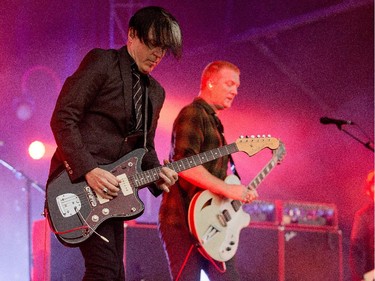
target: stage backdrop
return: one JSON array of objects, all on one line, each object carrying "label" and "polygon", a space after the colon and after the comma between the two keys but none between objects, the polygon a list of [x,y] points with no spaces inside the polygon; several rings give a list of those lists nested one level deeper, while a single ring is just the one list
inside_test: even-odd
[{"label": "stage backdrop", "polygon": [[[230,143],[242,135],[271,135],[281,139],[285,144],[287,154],[283,162],[266,179],[259,188],[260,198],[272,200],[296,200],[336,204],[339,216],[339,226],[343,232],[344,277],[349,279],[348,252],[349,236],[354,212],[367,202],[363,189],[365,177],[373,167],[374,153],[362,144],[372,140],[374,135],[373,26],[373,0],[315,0],[241,1],[223,0],[187,2],[183,1],[120,1],[110,0],[22,1],[2,1],[0,9],[0,113],[0,158],[11,165],[0,165],[2,200],[2,227],[0,231],[2,254],[0,261],[0,279],[13,280],[26,280],[29,273],[28,229],[31,221],[41,218],[43,207],[43,194],[29,183],[34,181],[44,186],[48,172],[48,164],[55,146],[49,123],[56,99],[64,80],[74,71],[85,54],[94,47],[117,48],[125,43],[127,22],[134,11],[144,5],[161,5],[172,12],[181,23],[184,37],[184,55],[179,62],[168,56],[152,74],[165,86],[167,98],[160,117],[156,146],[161,161],[168,157],[172,123],[179,110],[198,94],[201,70],[212,60],[229,60],[241,68],[241,87],[232,108],[220,115],[225,127],[226,140]],[[271,157],[268,149],[250,158],[241,152],[233,155],[243,182],[248,183]],[[30,159],[27,152],[28,145],[36,139],[47,143],[47,157],[37,161]],[[146,203],[145,220],[156,220],[159,200],[142,193]],[[319,119],[324,116],[353,121],[355,125],[322,125]]]}]

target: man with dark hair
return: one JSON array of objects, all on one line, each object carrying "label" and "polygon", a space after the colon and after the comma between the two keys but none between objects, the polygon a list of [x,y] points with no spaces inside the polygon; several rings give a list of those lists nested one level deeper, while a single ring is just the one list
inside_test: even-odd
[{"label": "man with dark hair", "polygon": [[[177,58],[181,57],[182,45],[182,37],[179,25],[175,18],[163,8],[153,6],[143,8],[136,12],[130,20],[129,24],[127,45],[118,50],[93,49],[87,54],[74,74],[66,79],[57,101],[51,120],[51,126],[57,145],[57,149],[51,161],[49,182],[65,168],[72,182],[85,180],[97,196],[110,200],[118,196],[120,180],[111,173],[99,167],[100,165],[112,163],[139,147],[147,150],[142,162],[142,169],[145,170],[161,166],[153,143],[159,115],[165,99],[165,92],[161,85],[149,74],[169,51]],[[110,219],[103,222],[95,231],[110,242],[105,241],[97,235],[93,235],[79,245],[86,267],[84,280],[124,280],[123,250],[124,246],[124,230],[122,221]],[[169,192],[169,187],[174,184],[178,177],[176,172],[164,166],[159,174],[160,180],[148,187],[154,196],[158,196],[164,191]]]},{"label": "man with dark hair", "polygon": [[[228,168],[228,155],[179,173],[179,180],[168,194],[164,192],[159,213],[159,231],[168,258],[171,277],[174,281],[199,281],[201,270],[205,271],[211,281],[233,281],[240,280],[233,258],[225,262],[224,268],[211,259],[206,259],[198,250],[196,238],[190,234],[188,219],[189,206],[193,197],[199,192],[206,189],[220,196],[244,202],[250,202],[259,197],[255,189],[246,188],[243,184],[229,184],[224,181]],[[221,146],[225,144],[221,123],[217,115],[220,111],[230,108],[234,99],[237,95],[240,82],[240,71],[236,65],[226,61],[215,61],[206,66],[202,74],[199,96],[191,103],[183,108],[178,115],[173,125],[171,156],[171,160],[177,160],[199,154]]]}]

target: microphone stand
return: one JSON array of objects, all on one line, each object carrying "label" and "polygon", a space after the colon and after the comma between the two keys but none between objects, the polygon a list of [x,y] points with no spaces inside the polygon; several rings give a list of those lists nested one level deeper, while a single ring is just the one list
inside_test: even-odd
[{"label": "microphone stand", "polygon": [[358,138],[348,131],[344,129],[342,129],[342,125],[341,124],[337,124],[338,129],[341,131],[342,131],[353,138],[354,139],[358,141],[358,142],[362,144],[367,148],[373,152],[374,152],[374,143],[370,140],[366,142],[363,141]]},{"label": "microphone stand", "polygon": [[28,249],[29,261],[28,265],[29,269],[29,275],[31,281],[32,279],[32,258],[31,227],[32,220],[31,217],[31,200],[30,195],[31,191],[31,187],[35,188],[38,191],[44,195],[45,193],[45,188],[40,185],[22,172],[16,169],[4,160],[0,159],[0,164],[11,171],[15,176],[18,180],[25,179],[26,181],[26,191],[27,213],[27,218],[28,240]]}]

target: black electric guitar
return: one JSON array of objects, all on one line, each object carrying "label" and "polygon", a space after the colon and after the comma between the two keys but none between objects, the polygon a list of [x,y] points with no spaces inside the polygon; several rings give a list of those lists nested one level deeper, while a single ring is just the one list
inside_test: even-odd
[{"label": "black electric guitar", "polygon": [[[95,193],[88,185],[85,180],[77,183],[72,183],[66,171],[64,171],[60,174],[47,185],[46,197],[47,203],[45,214],[49,221],[51,229],[56,235],[60,242],[68,246],[74,246],[86,240],[94,233],[100,236],[95,230],[104,221],[111,218],[120,218],[126,220],[135,219],[143,213],[144,209],[144,205],[138,195],[138,189],[148,186],[152,183],[158,181],[160,178],[159,174],[162,167],[159,167],[145,171],[141,171],[141,162],[145,153],[145,149],[137,149],[121,158],[114,163],[100,166],[102,168],[109,171],[121,180],[119,195],[112,200],[108,200]],[[177,172],[183,171],[230,154],[240,151],[247,153],[250,156],[255,154],[264,148],[277,148],[279,145],[279,140],[271,137],[241,138],[233,143],[164,165]],[[106,238],[101,236],[102,240],[107,240]]]},{"label": "black electric guitar", "polygon": [[[215,194],[207,190],[196,194],[192,199],[189,208],[188,217],[189,227],[191,232],[197,239],[201,247],[198,248],[202,255],[207,258],[211,258],[218,261],[225,262],[234,256],[237,250],[240,232],[243,228],[249,225],[250,221],[250,215],[242,210],[242,201],[229,199]],[[273,168],[280,162],[285,153],[284,145],[280,141],[280,146],[273,152],[273,156],[271,160],[251,182],[248,186],[256,189]],[[234,175],[230,175],[224,180],[228,183],[235,184],[240,184],[239,178]]]}]

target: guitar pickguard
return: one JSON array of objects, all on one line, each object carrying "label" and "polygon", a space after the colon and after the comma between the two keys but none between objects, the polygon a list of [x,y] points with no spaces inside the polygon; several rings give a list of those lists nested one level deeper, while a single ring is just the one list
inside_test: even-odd
[{"label": "guitar pickguard", "polygon": [[119,195],[111,200],[107,200],[96,194],[92,190],[85,181],[74,183],[70,181],[69,177],[65,171],[55,179],[49,183],[47,190],[48,208],[47,217],[50,221],[52,228],[60,242],[68,246],[74,246],[84,241],[93,234],[95,229],[104,221],[111,218],[133,219],[141,215],[144,210],[144,205],[138,196],[137,187],[134,183],[134,178],[131,183],[128,177],[133,177],[140,170],[141,160],[144,153],[142,149],[136,150],[111,164],[100,167],[112,173],[117,177],[121,179]]}]

